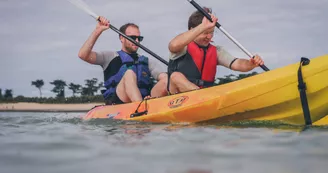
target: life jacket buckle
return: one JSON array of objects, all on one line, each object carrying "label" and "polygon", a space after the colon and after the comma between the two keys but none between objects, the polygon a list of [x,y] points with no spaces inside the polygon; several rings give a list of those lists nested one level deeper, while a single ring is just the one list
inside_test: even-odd
[{"label": "life jacket buckle", "polygon": [[204,86],[204,81],[202,80],[197,79],[196,82],[198,86]]}]

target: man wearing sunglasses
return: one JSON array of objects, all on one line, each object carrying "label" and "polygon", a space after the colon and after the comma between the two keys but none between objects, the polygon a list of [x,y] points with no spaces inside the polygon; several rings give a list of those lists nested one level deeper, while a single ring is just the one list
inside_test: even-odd
[{"label": "man wearing sunglasses", "polygon": [[[160,70],[156,61],[152,58],[149,59],[142,55],[137,54],[138,46],[131,42],[127,39],[120,35],[119,37],[122,47],[120,51],[110,51],[96,52],[92,50],[94,45],[101,33],[109,28],[110,22],[105,18],[100,16],[100,21],[91,35],[86,41],[80,50],[78,56],[83,60],[91,64],[94,64],[102,66],[104,73],[104,85],[106,89],[103,94],[106,104],[118,104],[139,101],[148,96],[155,97],[159,97],[167,95],[166,87],[167,83],[167,74]],[[141,42],[143,38],[140,34],[139,27],[132,23],[128,23],[120,27],[120,31],[137,42]],[[153,87],[151,76],[159,81]]]},{"label": "man wearing sunglasses", "polygon": [[170,77],[169,88],[170,93],[186,92],[187,91],[213,86],[217,70],[217,66],[220,65],[237,71],[246,72],[251,70],[260,65],[263,65],[264,63],[260,56],[257,55],[253,58],[249,60],[247,59],[236,58],[232,56],[220,46],[215,46],[211,44],[217,19],[214,15],[210,14],[211,10],[208,8],[204,8],[211,16],[213,22],[211,22],[198,11],[194,12],[189,18],[188,25],[189,30],[175,37],[169,44],[169,49],[171,53],[168,70],[168,73]]}]

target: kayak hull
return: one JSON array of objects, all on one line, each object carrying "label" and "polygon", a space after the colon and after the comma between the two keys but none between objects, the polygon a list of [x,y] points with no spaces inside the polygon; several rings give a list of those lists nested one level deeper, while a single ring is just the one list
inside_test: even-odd
[{"label": "kayak hull", "polygon": [[[130,103],[119,105],[103,106],[99,106],[89,111],[84,117],[84,119],[102,118],[108,118],[139,121],[167,123],[191,123],[204,122],[223,123],[236,121],[253,120],[278,121],[282,123],[301,125],[305,123],[298,88],[297,72],[299,67],[299,63],[295,63],[284,67],[273,70],[240,80],[222,85],[212,87],[149,100],[141,102]],[[328,73],[328,55],[311,59],[310,65],[302,66],[303,78],[307,86],[306,90],[311,116],[312,122],[322,121],[319,125],[328,125],[328,121],[322,120],[328,113],[328,80],[324,80]],[[135,113],[139,103],[140,106],[137,112],[148,111],[147,115],[131,118],[131,114]]]}]

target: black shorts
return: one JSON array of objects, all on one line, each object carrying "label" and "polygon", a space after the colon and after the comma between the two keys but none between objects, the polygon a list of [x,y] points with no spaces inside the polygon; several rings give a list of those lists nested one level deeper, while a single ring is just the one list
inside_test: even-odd
[{"label": "black shorts", "polygon": [[116,91],[113,95],[106,99],[105,100],[105,104],[108,105],[113,105],[121,104],[125,103],[121,100],[119,100],[121,99],[117,96]]}]

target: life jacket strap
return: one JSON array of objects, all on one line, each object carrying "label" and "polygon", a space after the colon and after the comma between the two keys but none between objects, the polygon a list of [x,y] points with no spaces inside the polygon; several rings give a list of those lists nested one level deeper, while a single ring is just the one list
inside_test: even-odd
[{"label": "life jacket strap", "polygon": [[129,67],[135,65],[140,65],[138,64],[143,65],[148,65],[148,63],[143,61],[134,61],[132,62],[125,62],[121,64],[128,66],[126,67]]},{"label": "life jacket strap", "polygon": [[198,79],[190,79],[188,78],[189,81],[200,87],[210,87],[214,85],[214,82],[210,82]]}]

